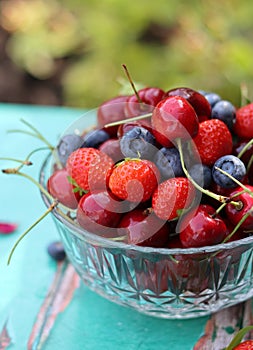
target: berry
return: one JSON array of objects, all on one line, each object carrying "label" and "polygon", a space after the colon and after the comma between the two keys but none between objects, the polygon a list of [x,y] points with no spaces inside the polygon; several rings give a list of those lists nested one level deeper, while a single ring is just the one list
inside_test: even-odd
[{"label": "berry", "polygon": [[231,129],[232,131],[235,122],[236,114],[236,110],[234,106],[231,102],[224,100],[220,100],[213,106],[211,116],[212,119],[217,119],[221,120],[226,124],[230,131]]},{"label": "berry", "polygon": [[[97,111],[97,126],[100,130],[101,129],[107,124],[118,121],[124,119],[125,119],[125,113],[124,111],[126,102],[129,97],[124,95],[122,96],[117,96],[102,103],[99,107]],[[116,136],[118,127],[117,126],[114,126],[106,128],[106,130],[112,137]]]},{"label": "berry", "polygon": [[62,204],[72,209],[76,209],[79,201],[81,197],[82,193],[79,191],[74,192],[75,190],[74,186],[72,185],[68,179],[69,175],[69,174],[66,169],[59,169],[61,170],[56,170],[49,178],[47,182],[47,188],[49,193]]},{"label": "berry", "polygon": [[138,92],[139,97],[142,102],[141,104],[136,95],[133,95],[128,98],[125,108],[125,114],[128,118],[151,112],[158,103],[159,102],[164,98],[165,93],[162,89],[154,87],[145,87],[147,88],[140,89]]},{"label": "berry", "polygon": [[106,141],[99,146],[99,150],[108,155],[115,163],[123,159],[124,157],[124,156],[121,151],[120,146],[119,139],[110,139]]},{"label": "berry", "polygon": [[67,163],[67,170],[69,174],[77,184],[81,188],[86,191],[98,189],[105,189],[108,183],[109,177],[111,173],[112,169],[114,163],[112,159],[104,153],[96,149],[92,148],[80,148],[73,152],[69,157]]},{"label": "berry", "polygon": [[240,226],[242,229],[251,230],[253,229],[253,195],[252,197],[253,191],[253,186],[247,185],[245,185],[247,189],[251,191],[250,195],[247,191],[246,193],[242,187],[237,187],[233,192],[232,191],[230,197],[234,199],[232,200],[237,202],[242,205],[238,207],[231,203],[227,204],[225,209],[228,218],[235,226],[239,223],[241,219],[245,217],[245,215],[249,215],[241,224]]},{"label": "berry", "polygon": [[123,135],[120,141],[120,145],[121,151],[125,157],[134,158],[139,158],[150,159],[156,151],[155,144],[155,139],[153,135],[146,129],[140,126],[136,126],[131,129]]},{"label": "berry", "polygon": [[211,106],[211,108],[213,108],[215,104],[221,100],[221,97],[217,94],[212,92],[208,92],[204,94],[205,97]]},{"label": "berry", "polygon": [[47,251],[50,256],[56,261],[62,261],[66,258],[66,254],[62,243],[60,241],[56,241],[51,243],[50,243],[47,248]]},{"label": "berry", "polygon": [[190,88],[184,87],[181,87],[169,90],[166,94],[166,96],[180,96],[184,98],[191,104],[195,111],[198,117],[199,121],[201,121],[205,120],[209,118],[211,114],[211,107],[209,103],[205,97],[200,93]]},{"label": "berry", "polygon": [[120,222],[118,231],[120,236],[127,235],[127,241],[129,244],[133,244],[141,246],[160,247],[164,247],[168,240],[169,236],[169,231],[168,227],[163,220],[161,220],[153,213],[146,210],[136,209],[126,214],[125,214]]},{"label": "berry", "polygon": [[68,158],[71,153],[75,150],[81,147],[83,143],[83,139],[81,136],[74,134],[69,134],[65,135],[61,138],[59,143],[56,148],[57,154],[62,165],[65,166]]},{"label": "berry", "polygon": [[217,215],[214,208],[208,205],[201,204],[196,210],[195,208],[191,211],[186,214],[182,219],[179,226],[180,234],[180,239],[182,244],[185,248],[206,246],[218,244],[222,242],[228,234],[228,230],[224,222],[219,215]]},{"label": "berry", "polygon": [[[243,154],[240,158],[246,166],[248,164],[251,158],[252,156],[253,158],[253,144],[252,144],[250,145],[249,145]],[[233,145],[233,153],[235,156],[239,156],[240,153],[245,147],[248,143],[249,140],[242,140]]]},{"label": "berry", "polygon": [[115,236],[116,230],[110,230],[107,228],[115,228],[118,224],[120,220],[121,216],[121,203],[110,192],[106,191],[95,191],[92,193],[90,192],[84,195],[80,201],[77,210],[77,220],[80,225],[85,229],[91,232],[103,234],[108,234],[112,231]]},{"label": "berry", "polygon": [[191,182],[186,178],[180,177],[172,178],[160,183],[158,187],[155,191],[152,197],[152,207],[155,213],[160,219],[167,220],[172,220],[177,218],[181,215],[182,211],[186,209],[192,202],[194,198],[195,193],[195,189]]},{"label": "berry", "polygon": [[153,159],[153,161],[159,170],[161,174],[161,175],[164,179],[168,179],[174,177],[178,177],[183,176],[183,172],[181,164],[179,152],[175,147],[171,148],[167,148],[163,147],[156,153]]},{"label": "berry", "polygon": [[198,164],[194,164],[189,170],[189,174],[192,179],[199,185],[203,188],[209,188],[212,182],[212,174],[211,169],[207,166],[202,164],[196,163]]},{"label": "berry", "polygon": [[228,128],[225,123],[218,119],[210,119],[199,124],[199,130],[198,134],[194,139],[195,144],[199,153],[202,163],[208,166],[212,166],[218,158],[228,154],[232,154],[232,137],[230,132]]},{"label": "berry", "polygon": [[217,160],[214,164],[212,170],[212,176],[215,183],[222,187],[227,188],[234,188],[238,186],[233,180],[226,175],[220,172],[217,168],[219,168],[232,176],[239,181],[242,181],[246,174],[246,169],[244,163],[237,157],[233,155],[225,155]]},{"label": "berry", "polygon": [[249,139],[253,138],[253,102],[249,104],[244,106],[238,109],[236,113],[236,119],[234,127],[234,131],[236,135],[240,138],[245,139]]},{"label": "berry", "polygon": [[102,129],[94,129],[96,130],[92,130],[85,134],[84,138],[83,139],[83,143],[82,147],[88,147],[97,148],[104,142],[110,138],[110,136],[108,132]]},{"label": "berry", "polygon": [[152,133],[153,131],[151,125],[151,118],[145,118],[145,119],[137,121],[127,122],[123,124],[119,125],[117,133],[117,137],[120,138],[126,133],[136,126],[143,127],[148,130]]},{"label": "berry", "polygon": [[143,202],[149,199],[152,195],[158,184],[160,176],[159,172],[155,165],[151,161],[145,160],[133,159],[129,159],[117,164],[113,169],[109,181],[109,187],[114,194],[118,197],[123,200],[127,200],[131,202]]},{"label": "berry", "polygon": [[234,346],[233,350],[253,350],[253,340],[248,340],[244,341],[239,344],[235,347]]},{"label": "berry", "polygon": [[157,141],[166,147],[178,138],[185,140],[189,140],[197,135],[199,126],[198,119],[194,109],[187,101],[187,100],[180,96],[171,96],[159,102],[153,112],[151,119],[152,124]]}]

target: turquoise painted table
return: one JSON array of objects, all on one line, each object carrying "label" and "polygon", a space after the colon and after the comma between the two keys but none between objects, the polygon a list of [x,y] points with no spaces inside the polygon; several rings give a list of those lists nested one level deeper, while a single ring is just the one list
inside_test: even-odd
[{"label": "turquoise painted table", "polygon": [[[59,238],[52,220],[49,216],[36,226],[20,244],[14,254],[11,264],[7,266],[7,258],[15,241],[45,210],[37,188],[21,177],[0,173],[0,222],[17,222],[18,228],[14,233],[0,236],[0,350],[7,349],[21,350],[25,349],[62,350],[96,349],[111,350],[115,349],[130,350],[155,350],[222,349],[240,327],[252,323],[251,301],[208,317],[189,320],[163,320],[145,316],[134,311],[115,304],[97,295],[86,287],[68,264],[57,264],[48,255],[46,249],[49,243]],[[40,130],[53,145],[57,138],[66,127],[83,114],[82,110],[66,108],[0,104],[0,157],[7,157],[24,159],[30,151],[41,146],[41,142],[31,136],[20,133],[7,133],[12,129],[28,129],[20,120],[24,119]],[[34,166],[29,168],[29,174],[38,178],[39,162],[44,155],[43,151],[35,154],[32,159]],[[15,167],[16,163],[0,159],[0,168]]]}]

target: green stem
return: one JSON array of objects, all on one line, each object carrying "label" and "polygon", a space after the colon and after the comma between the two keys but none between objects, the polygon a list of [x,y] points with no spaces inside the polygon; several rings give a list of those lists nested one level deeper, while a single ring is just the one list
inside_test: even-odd
[{"label": "green stem", "polygon": [[241,158],[243,155],[249,148],[253,143],[253,139],[251,139],[243,148],[238,155],[238,158]]},{"label": "green stem", "polygon": [[237,224],[230,234],[224,239],[222,243],[226,243],[235,233],[240,227],[242,224],[248,217],[251,214],[252,210],[252,209],[248,211]]},{"label": "green stem", "polygon": [[144,115],[137,116],[130,118],[117,121],[110,123],[109,123],[104,126],[105,128],[119,125],[134,121],[141,120],[152,116],[152,113],[148,113],[146,114],[142,114]]},{"label": "green stem", "polygon": [[222,196],[223,195],[218,195],[208,190],[203,188],[197,183],[194,180],[189,174],[185,166],[183,155],[181,139],[177,138],[176,141],[178,148],[179,151],[182,168],[186,176],[199,191],[208,196],[213,198],[218,201],[222,203],[227,203],[228,197]]},{"label": "green stem", "polygon": [[11,261],[13,254],[16,249],[18,245],[21,241],[36,225],[42,220],[57,206],[58,202],[53,202],[49,208],[27,229],[18,239],[15,243],[11,250],[11,251],[8,258],[7,265],[9,265]]}]

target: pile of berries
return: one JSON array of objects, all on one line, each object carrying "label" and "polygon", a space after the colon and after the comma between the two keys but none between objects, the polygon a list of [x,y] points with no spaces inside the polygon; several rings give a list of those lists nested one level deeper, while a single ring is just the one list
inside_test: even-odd
[{"label": "pile of berries", "polygon": [[118,96],[103,103],[97,110],[97,124],[92,130],[79,134],[68,134],[63,136],[56,148],[56,154],[61,165],[55,163],[54,171],[48,180],[47,187],[50,194],[75,214],[74,218],[81,227],[100,236],[117,239],[134,245],[169,248],[183,248],[209,246],[250,236],[253,231],[253,102],[236,109],[231,102],[223,100],[218,94],[182,87],[166,91],[158,88],[149,87],[140,90],[132,96]]}]

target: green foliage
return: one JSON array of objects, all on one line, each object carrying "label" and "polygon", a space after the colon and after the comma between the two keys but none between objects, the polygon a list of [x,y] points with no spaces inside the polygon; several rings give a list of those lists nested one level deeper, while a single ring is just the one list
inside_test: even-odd
[{"label": "green foliage", "polygon": [[117,94],[121,88],[121,82],[125,77],[121,64],[126,64],[134,80],[143,84],[157,86],[167,89],[181,85],[199,89],[211,90],[221,93],[223,97],[240,104],[240,83],[250,84],[253,77],[251,62],[253,48],[251,44],[252,34],[252,19],[253,3],[248,0],[215,0],[191,1],[161,0],[149,2],[142,0],[129,2],[125,0],[32,0],[9,0],[3,9],[1,21],[11,34],[8,44],[8,54],[17,65],[39,79],[46,79],[55,73],[57,60],[70,58],[67,69],[63,72],[62,81],[66,105],[81,107],[95,107],[104,100]]}]

